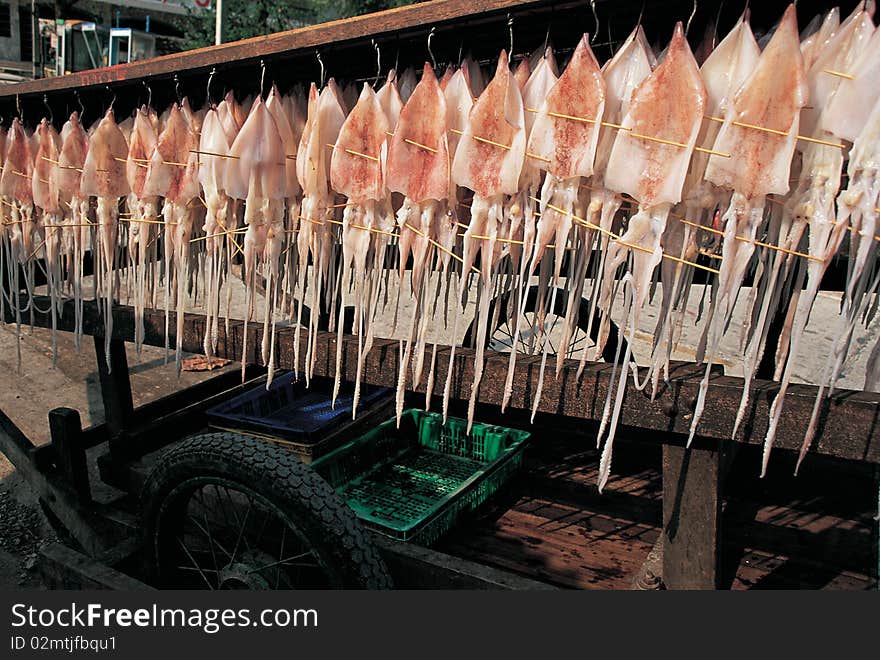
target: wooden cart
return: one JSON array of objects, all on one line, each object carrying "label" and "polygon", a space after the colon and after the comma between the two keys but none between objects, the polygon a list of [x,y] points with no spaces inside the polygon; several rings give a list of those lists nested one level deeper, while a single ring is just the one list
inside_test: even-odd
[{"label": "wooden cart", "polygon": [[[734,441],[729,438],[744,381],[719,373],[713,378],[699,436],[689,450],[684,445],[703,367],[675,363],[669,383],[654,400],[629,384],[621,413],[622,439],[632,441],[616,461],[621,487],[600,498],[589,479],[598,457],[591,450],[611,375],[610,364],[590,363],[578,379],[576,362],[568,360],[558,379],[547,379],[534,428],[536,444],[526,474],[482,518],[470,522],[431,550],[374,537],[398,585],[536,588],[544,585],[618,587],[712,588],[750,585],[866,587],[877,581],[876,490],[876,466],[880,459],[880,394],[839,390],[828,402],[812,452],[813,472],[797,481],[775,473],[759,486],[754,455],[743,477],[730,467],[763,439],[776,383],[759,379],[747,419]],[[113,99],[120,117],[145,100],[147,82],[156,108],[173,101],[179,84],[197,107],[204,100],[208,76],[215,68],[214,86],[256,91],[261,62],[278,84],[315,80],[323,73],[353,80],[376,77],[376,43],[385,59],[417,64],[429,57],[426,37],[433,32],[431,54],[439,63],[457,60],[463,48],[486,60],[513,44],[514,53],[529,52],[549,39],[563,51],[572,47],[583,32],[595,30],[597,20],[589,3],[506,0],[436,0],[408,7],[155,59],[0,88],[0,114],[8,118],[18,111],[31,122],[51,108],[56,121],[81,104],[92,119]],[[138,409],[133,408],[124,343],[134,338],[133,308],[120,305],[115,309],[110,371],[103,358],[103,324],[97,304],[86,304],[85,334],[95,336],[106,422],[83,430],[76,411],[61,409],[50,412],[51,444],[36,448],[0,411],[0,448],[31,483],[45,506],[89,556],[104,564],[122,564],[143,549],[137,499],[152,466],[184,437],[205,429],[205,408],[243,388],[236,376],[223,375]],[[782,454],[799,450],[817,390],[813,386],[791,386],[775,447]],[[642,3],[596,3],[600,36],[594,42],[598,54],[624,38],[640,16]],[[221,325],[217,356],[257,364],[262,324],[231,321],[228,334]],[[539,370],[536,358],[519,359],[507,426],[526,425]],[[497,418],[508,359],[489,353],[479,394],[478,419]],[[395,387],[399,342],[378,340],[365,364],[364,383]],[[669,35],[674,19],[690,16],[691,2],[645,3],[642,19],[650,34]],[[93,502],[86,454],[99,453],[100,478],[129,494],[108,505]],[[466,402],[472,378],[473,350],[457,348],[451,398]],[[316,374],[333,377],[336,335],[323,331],[316,344]],[[205,317],[188,313],[184,322],[183,350],[201,352]],[[165,311],[146,311],[146,344],[164,345]],[[277,329],[278,367],[293,368],[293,329]],[[754,23],[770,26],[781,11],[781,2],[752,7]],[[344,376],[354,378],[357,338],[344,337]],[[692,29],[701,31],[718,14],[718,6],[695,14]],[[60,331],[73,331],[72,302],[58,321]],[[37,311],[34,324],[50,328],[50,319]],[[796,498],[812,498],[810,507],[800,508]],[[439,350],[441,364],[450,347]]]}]

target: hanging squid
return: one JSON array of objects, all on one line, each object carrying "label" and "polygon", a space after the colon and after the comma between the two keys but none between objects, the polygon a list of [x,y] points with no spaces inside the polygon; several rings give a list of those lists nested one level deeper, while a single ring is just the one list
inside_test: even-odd
[{"label": "hanging squid", "polygon": [[116,294],[116,283],[114,271],[117,261],[119,221],[119,200],[130,192],[125,170],[128,152],[128,146],[124,136],[116,123],[112,106],[100,121],[90,139],[88,152],[83,167],[80,192],[84,196],[93,196],[97,198],[96,264],[96,282],[103,304],[106,361],[110,369],[110,345],[113,325],[112,312],[113,301]]},{"label": "hanging squid", "polygon": [[[427,325],[431,316],[427,302],[427,287],[436,245],[449,245],[448,237],[458,231],[447,207],[450,171],[450,161],[447,134],[447,112],[446,99],[432,68],[426,63],[420,80],[403,108],[389,149],[388,164],[388,185],[391,190],[405,195],[403,203],[397,214],[398,233],[408,238],[413,264],[411,275],[413,299],[412,321],[399,369],[397,395],[397,419],[401,417],[408,366],[414,343],[416,356],[413,374],[413,385],[419,385],[423,365]],[[406,265],[401,253],[401,273]],[[437,348],[431,360],[432,372]]]},{"label": "hanging squid", "polygon": [[[605,174],[605,187],[632,196],[638,203],[638,212],[631,217],[620,239],[609,244],[604,276],[607,280],[628,257],[631,265],[624,279],[629,303],[626,325],[630,334],[617,383],[612,375],[598,439],[601,443],[605,428],[609,429],[600,462],[599,475],[599,491],[605,487],[610,471],[612,450],[628,374],[626,372],[641,311],[647,299],[653,274],[663,256],[661,241],[671,206],[680,201],[685,178],[704,114],[707,94],[696,62],[685,38],[683,27],[678,22],[663,60],[633,92],[629,109],[622,122],[630,130],[621,130],[613,145]],[[616,384],[613,412],[608,416],[611,397]],[[659,137],[662,141],[645,140],[643,136]]]},{"label": "hanging squid", "polygon": [[[460,303],[463,307],[468,283],[466,275],[480,255],[480,287],[476,326],[476,349],[473,381],[468,410],[468,431],[472,424],[477,394],[482,376],[485,347],[488,331],[490,299],[500,252],[497,240],[504,213],[504,196],[516,194],[525,152],[525,134],[522,97],[508,66],[507,55],[503,50],[498,60],[495,76],[473,105],[464,131],[455,153],[452,166],[452,178],[455,183],[474,191],[470,222],[465,233],[462,277],[460,289]],[[452,352],[450,362],[455,358]]]}]

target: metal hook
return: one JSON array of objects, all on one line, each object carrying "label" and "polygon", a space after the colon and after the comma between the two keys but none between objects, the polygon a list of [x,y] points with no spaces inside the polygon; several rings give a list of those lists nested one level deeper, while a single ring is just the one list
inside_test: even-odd
[{"label": "metal hook", "polygon": [[263,97],[264,89],[265,78],[267,70],[267,66],[265,60],[261,59],[260,64],[261,69],[260,82],[259,94],[261,98]]},{"label": "metal hook", "polygon": [[206,88],[206,104],[212,104],[211,93],[211,85],[213,78],[216,73],[216,67],[213,67],[210,72],[209,75]]},{"label": "metal hook", "polygon": [[719,3],[718,13],[717,13],[713,31],[712,44],[712,50],[714,50],[717,45],[718,31],[719,26],[721,18],[721,15],[724,4],[724,0]]},{"label": "metal hook", "polygon": [[437,62],[432,49],[432,41],[434,37],[436,30],[435,26],[430,29],[427,39],[427,46],[428,52],[432,62],[432,66],[436,71],[437,67]]},{"label": "metal hook", "polygon": [[152,89],[145,79],[141,82],[146,89],[148,93],[148,97],[146,107],[149,109],[152,103]]},{"label": "metal hook", "polygon": [[375,80],[373,85],[374,89],[378,84],[381,78],[382,67],[381,66],[381,51],[379,45],[374,38],[370,40],[376,52],[377,64],[377,71]]},{"label": "metal hook", "polygon": [[511,14],[508,12],[507,19],[507,23],[509,34],[509,42],[508,61],[508,65],[512,61],[514,42],[514,37],[513,30],[514,20]]},{"label": "metal hook", "polygon": [[16,108],[19,120],[22,121],[22,113],[20,99],[20,95],[16,93]]},{"label": "metal hook", "polygon": [[107,108],[108,111],[112,110],[116,99],[116,95],[115,91],[113,91],[109,85],[105,85],[105,88],[108,93],[113,95]]},{"label": "metal hook", "polygon": [[698,5],[698,0],[694,0],[693,3],[692,11],[687,21],[685,28],[685,33],[686,37],[689,33],[689,30],[693,19],[697,11]]},{"label": "metal hook", "polygon": [[52,124],[54,123],[54,116],[51,108],[48,102],[47,94],[43,94],[43,103],[49,114],[49,123]]},{"label": "metal hook", "polygon": [[315,54],[318,62],[320,66],[320,71],[319,88],[323,88],[324,85],[325,69],[320,52],[316,48]]},{"label": "metal hook", "polygon": [[180,82],[178,74],[175,73],[173,78],[175,85],[175,92],[177,99],[178,104],[180,105],[182,101],[182,97],[180,89]]},{"label": "metal hook", "polygon": [[79,90],[74,90],[74,95],[79,105],[80,110],[79,115],[79,119],[81,123],[82,123],[85,110],[83,102],[79,94]]},{"label": "metal hook", "polygon": [[593,36],[591,40],[591,45],[595,45],[599,30],[599,20],[596,8],[595,0],[590,0],[590,4],[594,19],[594,31]]}]

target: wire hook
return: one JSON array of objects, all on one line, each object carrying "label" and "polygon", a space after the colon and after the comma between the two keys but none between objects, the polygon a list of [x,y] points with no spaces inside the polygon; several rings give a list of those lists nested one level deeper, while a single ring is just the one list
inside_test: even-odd
[{"label": "wire hook", "polygon": [[435,35],[436,30],[436,26],[433,26],[430,30],[427,39],[427,46],[428,52],[432,62],[432,66],[436,71],[437,67],[437,62],[432,49],[432,41]]},{"label": "wire hook", "polygon": [[260,81],[259,95],[262,99],[263,96],[265,83],[265,78],[267,70],[267,66],[264,59],[260,59],[260,66],[261,70]]},{"label": "wire hook", "polygon": [[79,117],[80,123],[82,123],[85,110],[84,105],[79,93],[79,90],[74,90],[74,95],[79,105],[80,110]]},{"label": "wire hook", "polygon": [[600,25],[595,2],[597,0],[590,0],[590,4],[594,20],[594,31],[593,36],[591,40],[591,45],[595,45],[599,30]]},{"label": "wire hook", "polygon": [[509,34],[509,41],[508,62],[509,65],[512,60],[513,55],[514,39],[514,34],[513,30],[514,20],[511,14],[508,12],[507,19],[507,23]]},{"label": "wire hook", "polygon": [[47,94],[43,94],[43,103],[45,107],[49,114],[49,123],[52,124],[54,123],[54,115],[52,111],[51,107],[48,102]]},{"label": "wire hook", "polygon": [[16,108],[19,120],[23,122],[22,116],[23,118],[21,107],[20,99],[20,95],[16,93]]},{"label": "wire hook", "polygon": [[177,73],[175,73],[173,78],[175,85],[175,92],[177,99],[178,106],[182,103],[182,97],[180,89],[180,81],[179,77]]},{"label": "wire hook", "polygon": [[687,21],[685,28],[685,36],[689,35],[689,30],[693,19],[697,11],[698,7],[698,0],[693,1],[692,11]]},{"label": "wire hook", "polygon": [[315,54],[317,61],[320,65],[320,69],[319,88],[323,88],[324,84],[325,73],[325,69],[323,61],[321,55],[320,51],[316,49]]},{"label": "wire hook", "polygon": [[207,82],[206,91],[206,103],[210,105],[212,104],[211,91],[211,85],[213,78],[216,73],[216,67],[213,67],[210,72]]},{"label": "wire hook", "polygon": [[378,84],[381,78],[382,67],[381,66],[381,51],[379,45],[374,37],[371,40],[372,45],[376,52],[377,70],[376,77],[373,85],[374,89]]},{"label": "wire hook", "polygon": [[147,104],[146,105],[147,109],[151,108],[152,102],[152,90],[150,86],[145,79],[141,82],[146,89],[148,94]]},{"label": "wire hook", "polygon": [[105,85],[105,88],[108,93],[112,95],[110,102],[107,109],[108,111],[112,111],[116,98],[116,94],[109,85]]}]

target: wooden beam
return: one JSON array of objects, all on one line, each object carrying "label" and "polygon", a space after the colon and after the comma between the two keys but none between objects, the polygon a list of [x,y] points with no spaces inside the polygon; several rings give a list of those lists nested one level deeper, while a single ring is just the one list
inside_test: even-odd
[{"label": "wooden beam", "polygon": [[721,585],[721,563],[720,540],[721,533],[720,452],[716,450],[696,450],[674,445],[663,445],[663,526],[662,530],[663,550],[663,582],[668,589],[718,589]]},{"label": "wooden beam", "polygon": [[[880,393],[837,390],[824,407],[812,453],[871,463],[880,464]],[[621,410],[621,426],[659,432],[648,436],[659,443],[679,442],[687,435],[704,367],[690,363],[672,363],[669,381],[654,399],[628,382]],[[611,364],[589,362],[579,380],[577,376],[578,360],[566,360],[559,377],[545,380],[539,413],[597,421],[601,418],[611,374]],[[729,413],[740,404],[743,382],[741,378],[713,375],[696,446],[711,447],[718,441],[731,439],[734,416]],[[804,385],[790,386],[775,446],[779,449],[800,450],[818,388]],[[735,442],[761,444],[767,428],[770,405],[778,389],[778,383],[757,380],[754,384],[752,402]],[[377,339],[364,364],[363,383],[396,388],[399,356],[398,341]],[[509,360],[506,354],[487,352],[483,383],[478,393],[478,402],[500,407]],[[515,380],[518,384],[510,404],[513,409],[531,410],[541,359],[523,358],[517,362]],[[469,399],[473,375],[474,351],[458,347],[452,375],[451,397],[462,400]],[[243,321],[230,320],[228,335],[222,323],[219,329],[217,356],[241,361],[245,326]],[[315,375],[334,377],[337,334],[318,332],[315,345]],[[206,323],[203,315],[187,314],[184,321],[183,351],[201,353]],[[277,367],[293,369],[295,327],[277,327]],[[145,344],[164,346],[165,311],[145,310]],[[135,333],[133,308],[120,305],[114,309],[114,337],[131,342]],[[342,378],[353,382],[356,370],[358,337],[344,336]],[[85,303],[84,333],[103,333],[103,322],[94,303]],[[249,354],[246,359],[256,361],[262,335],[262,323],[252,322],[247,325]],[[35,297],[35,325],[51,328],[51,317],[38,310],[49,309],[50,301],[45,297]],[[73,331],[73,301],[67,301],[57,320],[59,331]],[[437,365],[448,365],[449,347],[438,349]],[[177,327],[171,312],[170,327]],[[299,341],[307,341],[303,331]],[[424,382],[416,391],[424,392]]]},{"label": "wooden beam", "polygon": [[[169,76],[179,72],[208,71],[213,66],[228,67],[232,62],[253,61],[272,56],[288,56],[313,50],[317,47],[356,40],[369,42],[370,38],[395,35],[401,31],[416,29],[427,31],[429,25],[438,27],[492,13],[504,15],[509,11],[524,10],[549,3],[538,0],[434,0],[379,12],[252,38],[110,67],[105,67],[47,79],[0,86],[0,100],[18,95],[42,94],[121,82],[137,82],[141,79]],[[576,6],[576,2],[557,2],[559,6]]]},{"label": "wooden beam", "polygon": [[130,424],[134,410],[126,351],[124,341],[115,337],[111,339],[109,351],[109,365],[106,352],[104,336],[94,335],[94,342],[102,400],[104,405],[105,424],[109,432],[111,452],[124,451],[124,446],[120,439]]},{"label": "wooden beam", "polygon": [[63,476],[70,484],[74,492],[80,500],[87,503],[91,501],[91,495],[83,431],[79,413],[74,409],[63,407],[51,410],[48,415],[52,448],[54,448],[57,466]]}]

